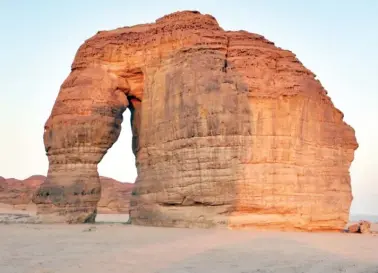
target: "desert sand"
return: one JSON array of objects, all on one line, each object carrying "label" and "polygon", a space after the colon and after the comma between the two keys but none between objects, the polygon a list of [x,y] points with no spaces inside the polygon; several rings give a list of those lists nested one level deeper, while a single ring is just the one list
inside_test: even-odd
[{"label": "desert sand", "polygon": [[[111,272],[149,273],[213,273],[288,272],[310,272],[314,273],[333,272],[378,272],[378,236],[340,233],[316,233],[214,229],[187,229],[146,227],[123,224],[110,224],[109,222],[127,222],[128,215],[107,215],[97,216],[98,224],[65,225],[61,224],[50,225],[36,224],[0,224],[0,273],[76,273],[80,272],[101,273]],[[8,211],[4,206],[0,211],[0,219],[10,215],[26,218],[34,213],[23,211]]]}]

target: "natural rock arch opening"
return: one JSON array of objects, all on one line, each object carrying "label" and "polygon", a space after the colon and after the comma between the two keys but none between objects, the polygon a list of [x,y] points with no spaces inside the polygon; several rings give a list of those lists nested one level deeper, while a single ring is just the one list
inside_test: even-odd
[{"label": "natural rock arch opening", "polygon": [[123,121],[123,112],[129,108],[132,114],[130,119],[132,135],[132,149],[136,154],[139,143],[138,135],[140,123],[140,105],[143,89],[143,73],[139,70],[135,73],[126,73],[126,77],[111,67],[100,65],[91,65],[84,68],[74,69],[62,85],[57,99],[51,114],[45,125],[44,136],[45,149],[49,160],[49,171],[46,179],[34,196],[33,200],[38,206],[40,214],[44,221],[88,222],[94,221],[96,214],[96,207],[101,195],[101,188],[98,171],[98,165],[107,152],[117,140],[120,134]]},{"label": "natural rock arch opening", "polygon": [[133,151],[133,143],[132,120],[133,116],[132,111],[129,106],[123,113],[123,119],[122,128],[118,139],[108,151],[98,165],[98,169],[99,175],[111,178],[116,180],[122,182],[134,183],[136,179],[137,173],[135,162],[135,155]]}]

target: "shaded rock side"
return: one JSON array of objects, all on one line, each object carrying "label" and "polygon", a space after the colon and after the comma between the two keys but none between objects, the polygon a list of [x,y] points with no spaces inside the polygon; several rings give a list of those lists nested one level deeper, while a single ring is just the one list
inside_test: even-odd
[{"label": "shaded rock side", "polygon": [[[0,176],[0,204],[4,204],[9,205],[13,208],[19,210],[25,210],[34,209],[35,206],[32,202],[33,195],[46,178],[45,176],[39,175],[34,175],[24,180],[20,180],[12,178],[6,179]],[[101,189],[102,187],[101,197],[97,208],[97,212],[102,214],[109,213],[115,214],[120,213],[129,214],[129,207],[132,185],[131,183],[122,183],[113,179],[105,177],[100,177]]]},{"label": "shaded rock side", "polygon": [[110,178],[104,177],[100,177],[101,189],[101,197],[98,203],[97,208],[97,213],[102,214],[112,214],[116,213],[129,214],[129,208],[131,193],[133,185],[132,183],[122,183]]},{"label": "shaded rock side", "polygon": [[70,74],[61,86],[57,99],[45,126],[44,139],[49,165],[48,177],[35,196],[34,201],[38,206],[38,213],[64,221],[81,222],[91,219],[100,197],[100,185],[96,166],[120,135],[122,114],[127,108],[131,111],[132,143],[138,175],[131,198],[130,211],[132,223],[144,225],[190,227],[226,226],[231,228],[252,227],[312,230],[341,230],[347,221],[352,198],[349,169],[358,145],[352,128],[344,122],[342,112],[335,107],[322,86],[311,71],[304,67],[292,52],[277,47],[261,35],[240,31],[224,31],[213,16],[185,10],[162,17],[154,23],[101,31],[81,45],[75,57]]}]

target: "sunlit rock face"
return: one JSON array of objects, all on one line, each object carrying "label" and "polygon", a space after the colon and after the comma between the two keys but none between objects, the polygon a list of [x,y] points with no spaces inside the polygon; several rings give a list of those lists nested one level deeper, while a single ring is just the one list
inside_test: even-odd
[{"label": "sunlit rock face", "polygon": [[261,35],[240,31],[224,31],[213,16],[185,10],[162,17],[154,23],[99,32],[80,47],[72,65],[72,72],[64,82],[45,127],[44,140],[49,162],[48,177],[33,197],[39,213],[46,221],[89,222],[94,220],[101,190],[96,166],[120,134],[123,111],[130,108],[133,137],[132,145],[135,156],[138,175],[131,197],[130,214],[132,223],[143,225],[189,227],[254,227],[313,230],[330,230],[344,228],[352,199],[349,169],[358,145],[352,128],[344,122],[342,112],[336,109],[320,83],[312,72],[303,66],[293,53],[277,47]]}]

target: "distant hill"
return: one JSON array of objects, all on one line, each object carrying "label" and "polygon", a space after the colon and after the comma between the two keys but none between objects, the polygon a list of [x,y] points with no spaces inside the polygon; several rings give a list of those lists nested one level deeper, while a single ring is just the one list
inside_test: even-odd
[{"label": "distant hill", "polygon": [[[18,209],[24,209],[33,207],[32,198],[34,192],[45,179],[46,177],[42,175],[34,175],[26,179],[20,180],[12,178],[7,179],[0,176],[0,203],[10,205]],[[98,213],[104,214],[111,213],[117,213],[128,214],[129,210],[129,204],[133,183],[123,183],[111,178],[101,176],[100,180],[102,187],[102,191],[101,198],[98,204]]]}]

